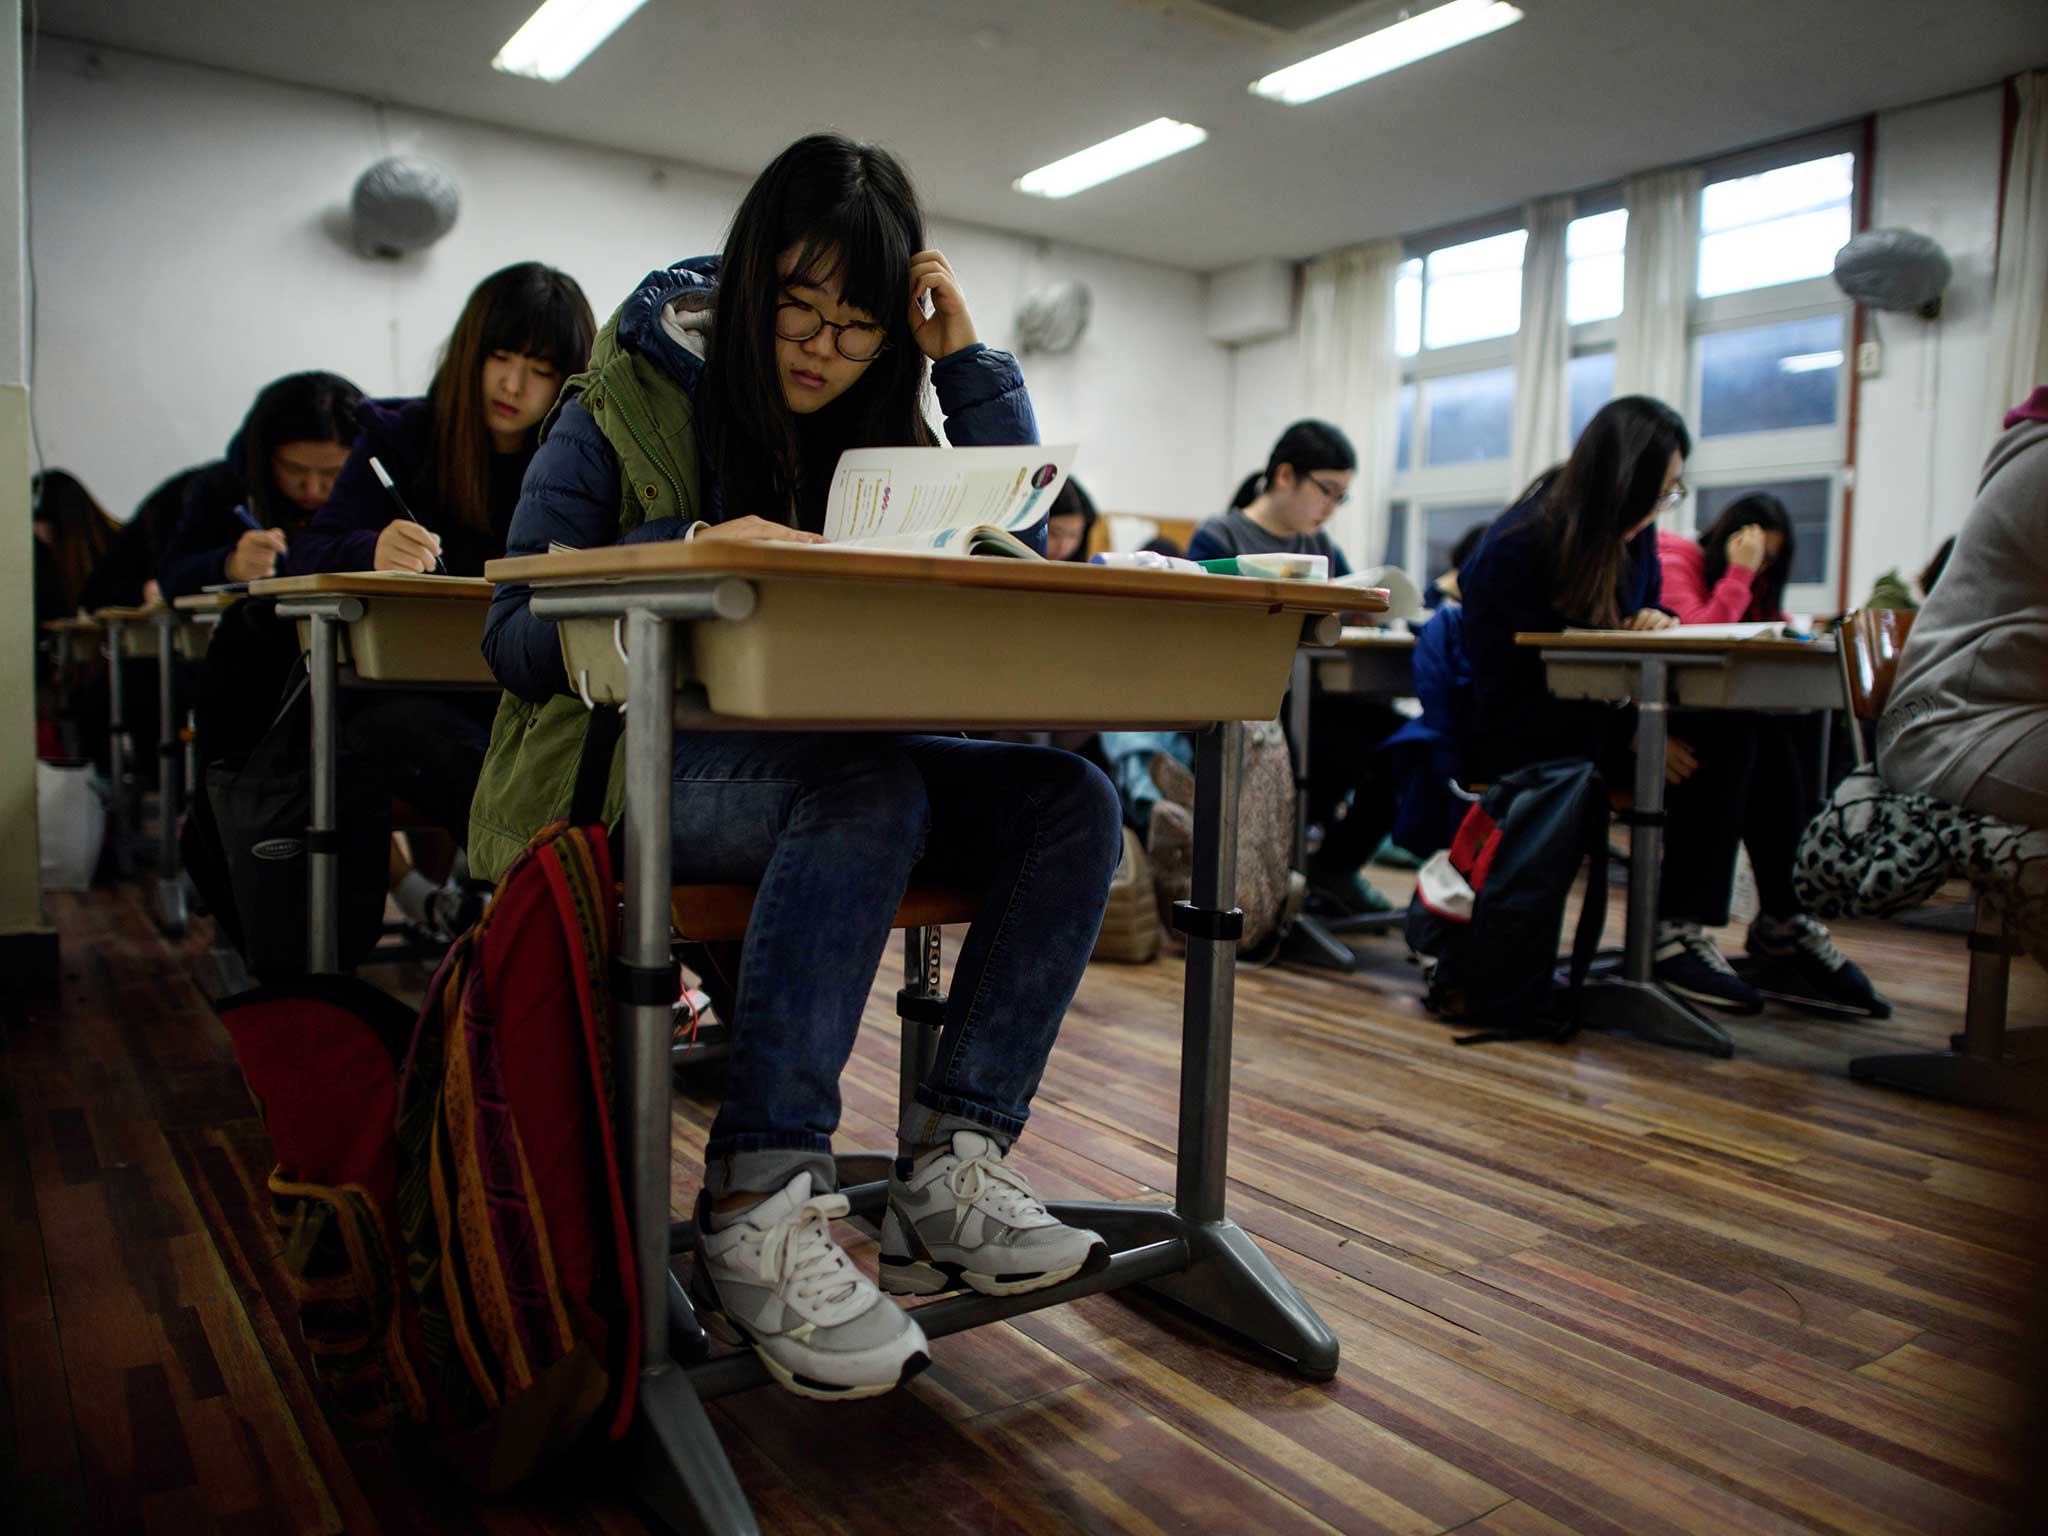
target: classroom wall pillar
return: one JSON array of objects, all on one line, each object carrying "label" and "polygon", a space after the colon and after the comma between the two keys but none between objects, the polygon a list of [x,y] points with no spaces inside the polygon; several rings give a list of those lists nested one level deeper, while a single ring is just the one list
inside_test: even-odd
[{"label": "classroom wall pillar", "polygon": [[33,563],[30,494],[30,452],[21,0],[0,0],[0,995],[16,996],[40,973],[54,970],[55,936],[47,924],[40,900],[35,772]]}]

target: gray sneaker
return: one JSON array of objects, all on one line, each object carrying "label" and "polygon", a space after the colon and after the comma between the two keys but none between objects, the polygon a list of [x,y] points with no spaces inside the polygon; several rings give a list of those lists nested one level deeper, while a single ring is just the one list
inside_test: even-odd
[{"label": "gray sneaker", "polygon": [[822,1401],[846,1401],[876,1396],[901,1384],[929,1364],[928,1344],[917,1322],[888,1299],[859,1271],[830,1234],[829,1223],[848,1214],[848,1200],[841,1194],[812,1195],[810,1173],[802,1172],[779,1193],[715,1231],[707,1231],[701,1207],[691,1293],[708,1330],[726,1343],[751,1345],[779,1384],[797,1395]]},{"label": "gray sneaker", "polygon": [[881,1242],[881,1288],[894,1294],[933,1295],[966,1287],[987,1295],[1016,1294],[1054,1285],[1076,1275],[1098,1273],[1109,1261],[1108,1246],[1094,1231],[1066,1226],[1051,1215],[993,1140],[973,1131],[958,1131],[949,1146],[927,1153],[912,1166],[908,1179],[892,1172]]}]

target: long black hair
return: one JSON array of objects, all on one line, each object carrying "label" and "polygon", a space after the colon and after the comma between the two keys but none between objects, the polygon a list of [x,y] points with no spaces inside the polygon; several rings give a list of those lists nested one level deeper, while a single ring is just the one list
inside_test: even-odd
[{"label": "long black hair", "polygon": [[363,394],[351,381],[330,372],[311,371],[285,376],[265,387],[257,396],[241,433],[242,462],[234,467],[242,475],[248,509],[264,527],[275,527],[281,519],[297,523],[305,516],[298,507],[281,505],[272,468],[272,455],[286,443],[313,442],[352,446],[358,433],[356,412]]},{"label": "long black hair", "polygon": [[1626,533],[1656,510],[1671,454],[1688,457],[1692,438],[1678,414],[1662,402],[1643,395],[1618,396],[1600,409],[1582,432],[1568,460],[1542,487],[1542,513],[1554,552],[1553,583],[1558,608],[1576,624],[1612,629],[1622,621],[1617,599]]},{"label": "long black hair", "polygon": [[[479,531],[490,528],[489,488],[494,447],[484,413],[482,366],[496,352],[520,353],[554,367],[564,378],[586,367],[597,327],[584,291],[568,273],[531,260],[505,267],[485,278],[470,295],[446,345],[431,388],[436,487],[440,511],[452,521]],[[527,432],[527,448],[538,442],[538,424]]]},{"label": "long black hair", "polygon": [[[698,437],[721,478],[727,507],[773,520],[791,519],[798,498],[822,510],[824,486],[841,449],[862,446],[933,446],[937,441],[923,412],[927,365],[910,327],[910,262],[925,245],[925,228],[914,189],[902,165],[885,150],[834,134],[816,134],[796,141],[765,168],[744,197],[726,237],[698,405]],[[800,425],[785,401],[776,356],[775,313],[786,286],[827,286],[836,279],[844,306],[864,311],[887,330],[885,348],[851,388]],[[785,276],[780,260],[794,248],[796,266]]]},{"label": "long black hair", "polygon": [[1782,612],[1784,589],[1796,548],[1795,534],[1787,509],[1780,499],[1766,492],[1753,492],[1730,503],[1698,538],[1704,552],[1703,578],[1706,589],[1711,591],[1728,569],[1727,541],[1743,527],[1752,525],[1782,536],[1783,544],[1778,556],[1757,570],[1751,585],[1751,612],[1764,616]]},{"label": "long black hair", "polygon": [[1067,516],[1079,516],[1082,520],[1081,536],[1074,552],[1066,558],[1071,563],[1086,563],[1090,557],[1088,546],[1098,515],[1095,505],[1076,479],[1070,477],[1063,486],[1047,515],[1048,523],[1052,517]]},{"label": "long black hair", "polygon": [[1304,419],[1290,425],[1274,445],[1264,470],[1250,475],[1241,483],[1231,504],[1234,509],[1247,508],[1270,483],[1280,464],[1291,465],[1297,476],[1322,471],[1354,471],[1357,467],[1357,454],[1349,438],[1335,425],[1322,420]]}]

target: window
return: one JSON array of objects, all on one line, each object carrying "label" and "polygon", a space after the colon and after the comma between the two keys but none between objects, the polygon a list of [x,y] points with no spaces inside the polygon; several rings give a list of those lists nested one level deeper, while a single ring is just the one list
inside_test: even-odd
[{"label": "window", "polygon": [[1499,368],[1470,373],[1439,376],[1427,380],[1425,463],[1431,468],[1508,458],[1514,383],[1513,368]]},{"label": "window", "polygon": [[1573,220],[1567,228],[1567,320],[1571,326],[1618,317],[1623,307],[1624,250],[1627,222],[1627,209],[1622,208]]},{"label": "window", "polygon": [[1421,573],[1424,580],[1431,580],[1449,570],[1451,552],[1460,538],[1471,529],[1491,521],[1503,509],[1498,503],[1488,502],[1431,506],[1424,513],[1425,550]]},{"label": "window", "polygon": [[1828,558],[1834,489],[1832,476],[1822,476],[1702,487],[1696,495],[1696,531],[1705,531],[1727,506],[1752,493],[1769,493],[1784,503],[1793,529],[1794,555],[1787,576],[1788,597],[1790,588],[1819,586],[1829,580]]},{"label": "window", "polygon": [[1528,232],[1517,230],[1432,251],[1426,258],[1423,284],[1422,331],[1424,346],[1434,349],[1514,334],[1520,323],[1521,263]]},{"label": "window", "polygon": [[1612,347],[1573,355],[1568,366],[1569,434],[1574,444],[1592,417],[1613,396],[1616,356]]},{"label": "window", "polygon": [[1385,549],[1381,563],[1406,567],[1408,563],[1408,527],[1409,505],[1406,500],[1396,499],[1390,505]]},{"label": "window", "polygon": [[1833,425],[1836,420],[1843,372],[1844,319],[1839,313],[1707,334],[1699,338],[1701,382],[1698,428],[1700,437]]},{"label": "window", "polygon": [[1417,385],[1411,381],[1404,384],[1400,391],[1397,412],[1397,434],[1396,473],[1404,473],[1410,468],[1412,456],[1411,447],[1414,431],[1414,422],[1417,394]]},{"label": "window", "polygon": [[1832,271],[1834,256],[1851,237],[1854,155],[1841,153],[1707,185],[1702,196],[1698,296],[1708,298],[1826,275]]}]

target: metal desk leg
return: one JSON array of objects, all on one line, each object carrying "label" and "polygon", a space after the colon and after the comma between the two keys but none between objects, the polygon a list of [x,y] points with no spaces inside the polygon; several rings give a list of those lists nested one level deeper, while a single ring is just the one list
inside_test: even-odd
[{"label": "metal desk leg", "polygon": [[1668,734],[1668,663],[1648,657],[1640,663],[1636,696],[1638,723],[1635,751],[1634,807],[1640,819],[1632,827],[1627,894],[1627,925],[1622,973],[1591,977],[1581,999],[1581,1018],[1586,1027],[1632,1033],[1651,1042],[1700,1051],[1724,1058],[1735,1054],[1729,1037],[1715,1024],[1654,982],[1654,952],[1663,832],[1665,752]]},{"label": "metal desk leg", "polygon": [[[1187,1271],[1145,1282],[1150,1289],[1211,1322],[1283,1356],[1301,1376],[1327,1380],[1337,1369],[1338,1345],[1334,1336],[1252,1239],[1225,1215],[1235,961],[1234,940],[1190,936],[1186,970],[1175,1211],[1192,1260]],[[1191,902],[1197,910],[1224,912],[1235,905],[1237,815],[1242,763],[1243,726],[1231,722],[1196,737],[1196,797]],[[1112,1234],[1102,1206],[1090,1206],[1086,1214],[1115,1248],[1150,1231]],[[1157,1223],[1135,1216],[1140,1227]]]},{"label": "metal desk leg", "polygon": [[310,634],[309,657],[311,725],[310,752],[310,821],[307,838],[309,881],[308,934],[308,968],[314,973],[330,973],[338,970],[338,825],[337,767],[338,619],[334,614],[316,612],[309,616]]},{"label": "metal desk leg", "polygon": [[[1290,757],[1296,796],[1292,868],[1306,876],[1309,781],[1309,742],[1313,663],[1308,653],[1297,651],[1292,670],[1288,700]],[[1357,970],[1357,955],[1335,936],[1330,926],[1305,910],[1297,914],[1290,928],[1287,957],[1348,974]]]},{"label": "metal desk leg", "polygon": [[[689,1305],[673,1286],[669,1266],[670,1123],[672,1010],[668,1004],[621,1001],[619,1008],[621,1077],[626,1159],[636,1253],[643,1350],[634,1433],[635,1492],[656,1516],[676,1531],[703,1529],[721,1536],[753,1536],[759,1529],[691,1380],[670,1356],[669,1307]],[[675,637],[668,619],[638,607],[627,614],[628,704],[625,724],[624,915],[622,958],[627,966],[654,971],[670,966],[671,802],[674,768]]]},{"label": "metal desk leg", "polygon": [[111,618],[104,621],[109,670],[108,770],[110,782],[110,813],[115,876],[124,879],[131,871],[131,840],[137,820],[136,808],[131,800],[130,771],[131,753],[125,714],[123,622]]},{"label": "metal desk leg", "polygon": [[187,906],[179,859],[178,822],[183,806],[183,760],[179,739],[175,668],[176,614],[168,611],[156,617],[159,657],[159,829],[157,913],[160,926],[171,936],[183,935],[187,924]]}]

